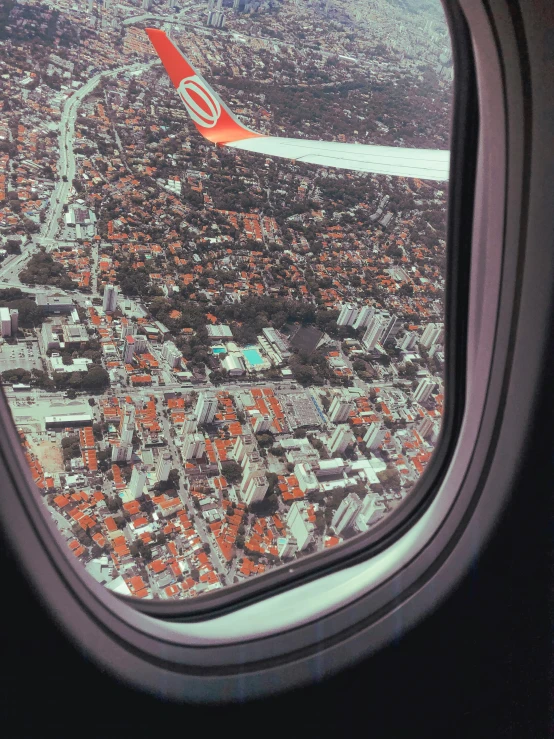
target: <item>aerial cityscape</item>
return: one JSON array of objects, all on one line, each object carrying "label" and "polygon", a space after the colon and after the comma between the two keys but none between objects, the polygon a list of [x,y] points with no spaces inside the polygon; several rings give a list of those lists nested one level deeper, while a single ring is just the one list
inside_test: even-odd
[{"label": "aerial cityscape", "polygon": [[92,578],[116,593],[148,599],[183,600],[241,582],[374,529],[411,494],[439,439],[444,402],[444,303],[448,182],[352,171],[217,146],[199,135],[144,29],[162,28],[246,126],[269,136],[438,150],[449,149],[453,71],[449,35],[439,0],[0,0],[0,375],[41,504],[57,526],[69,556],[77,558]]}]

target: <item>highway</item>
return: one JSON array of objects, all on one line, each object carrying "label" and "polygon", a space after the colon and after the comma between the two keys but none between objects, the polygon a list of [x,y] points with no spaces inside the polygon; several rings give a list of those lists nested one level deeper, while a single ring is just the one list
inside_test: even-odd
[{"label": "highway", "polygon": [[42,246],[52,248],[59,245],[56,236],[64,205],[67,201],[76,171],[76,160],[74,151],[75,123],[81,103],[99,83],[102,79],[115,76],[119,73],[146,70],[156,62],[135,63],[99,73],[90,78],[86,83],[67,98],[61,116],[59,142],[59,156],[57,166],[58,180],[52,193],[50,209],[39,234],[32,236],[23,249],[22,254],[9,257],[0,265],[0,287],[21,287],[18,276],[24,267],[27,260]]}]

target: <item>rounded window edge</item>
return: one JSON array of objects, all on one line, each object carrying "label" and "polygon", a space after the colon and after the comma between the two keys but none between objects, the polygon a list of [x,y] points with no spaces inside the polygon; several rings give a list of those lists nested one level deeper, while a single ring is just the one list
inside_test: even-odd
[{"label": "rounded window edge", "polygon": [[[139,614],[136,610],[131,608],[127,603],[119,602],[116,610],[122,609],[121,614],[109,614],[113,617],[103,619],[102,616],[108,616],[105,603],[101,603],[98,598],[94,599],[92,588],[88,588],[87,584],[82,583],[82,578],[76,574],[76,571],[70,572],[62,586],[60,578],[60,587],[65,587],[65,594],[66,596],[65,601],[70,604],[72,596],[80,591],[82,596],[81,602],[86,604],[85,608],[89,615],[95,610],[95,606],[101,606],[101,610],[105,610],[102,615],[96,613],[96,624],[98,628],[106,637],[107,643],[111,643],[109,638],[106,636],[106,632],[112,624],[114,628],[111,633],[116,634],[118,630],[115,625],[108,622],[114,618],[119,621],[119,627],[125,621],[127,615],[132,616],[131,611],[132,609],[134,612],[134,617],[130,618],[128,622],[134,622],[133,626],[136,630],[139,620],[148,629],[150,624],[155,619],[150,619]],[[30,560],[31,553],[44,557],[44,552],[37,551],[37,547],[30,544],[28,547],[23,547],[20,541],[17,541],[17,536],[14,536],[16,552],[21,555],[21,559],[25,561],[27,570],[29,571],[32,580],[34,580],[38,590],[46,591],[47,587],[46,581],[42,582],[37,572],[33,572],[32,562]],[[108,662],[112,669],[121,672],[124,668],[120,665],[118,666],[114,664],[115,654],[118,650],[123,650],[123,653],[129,653],[126,646],[134,640],[130,638],[126,641],[125,636],[120,636],[121,643],[115,648],[113,654],[111,655],[100,647],[100,652],[95,655],[92,651],[90,656],[95,657],[99,661],[104,663]],[[69,631],[73,633],[74,638],[82,643],[86,643],[87,640],[83,633],[79,631],[75,624],[69,624],[68,620],[71,609],[64,613],[61,602],[60,602],[57,616],[60,621]],[[31,537],[34,533],[35,536],[40,537],[38,529],[44,526],[45,522],[36,521],[30,522],[29,517],[25,515],[27,512],[22,509],[20,512],[20,516],[22,528],[22,536],[23,534],[23,529],[29,530],[34,525],[34,531],[31,531]],[[19,482],[24,488],[23,475],[21,470],[17,471],[17,465],[11,464],[8,463],[7,467],[9,470],[12,481],[15,485],[12,494],[12,499],[14,494],[17,495],[15,491]],[[234,654],[235,665],[239,660],[244,660],[244,655],[241,655],[241,651],[247,649],[248,645],[243,643],[239,645],[235,644],[230,646],[230,649]],[[167,654],[167,660],[159,665],[159,669],[165,672],[170,671],[168,665],[173,663],[177,664],[179,660],[175,661]],[[11,519],[11,513],[7,508],[6,499],[10,496],[6,496],[1,504],[3,509],[3,520],[7,521]],[[143,680],[143,684],[150,681],[142,679],[144,678],[144,664],[142,669],[138,669],[135,676],[135,682],[139,682]],[[498,189],[498,180],[496,179],[494,183],[491,181],[492,175],[490,172],[484,175],[484,179],[488,178],[488,185],[494,189]],[[206,674],[206,679],[211,681],[211,684],[215,686],[218,680],[223,680],[227,679],[225,676],[219,677],[214,673],[210,678]],[[51,601],[52,595],[49,596],[48,592],[43,592],[43,597],[55,614],[55,608]],[[50,573],[50,578],[60,577],[58,566],[58,573],[54,564],[50,563],[51,565],[52,573]],[[142,651],[142,648],[147,645],[142,644],[138,653],[142,654],[141,659],[148,659],[147,654],[148,650]],[[298,632],[301,628],[308,628],[312,630],[317,629],[317,626],[313,624],[307,624],[295,630]],[[342,627],[345,623],[344,616],[344,609],[339,615],[336,610],[331,616],[340,616],[343,621]],[[490,505],[488,511],[488,517],[494,519],[491,511],[495,512],[495,505]],[[253,664],[263,664],[263,659],[246,660]],[[457,562],[458,570],[462,569],[468,563]],[[169,646],[163,648],[161,651],[166,652],[170,651],[169,640],[165,643]],[[492,192],[487,202],[490,206],[491,200],[494,201],[494,192]],[[110,594],[104,591],[104,595],[108,596],[113,602],[117,602]],[[276,637],[277,641],[284,638],[287,634],[281,634]],[[502,142],[496,141],[494,146],[502,148]],[[154,636],[151,640],[159,645],[158,638]],[[496,513],[500,505],[500,501],[496,500]],[[384,618],[380,620],[381,628],[384,628],[383,623],[385,619]],[[80,586],[76,579],[74,583],[70,581],[76,578],[80,581]],[[489,520],[488,528],[492,527],[492,521]],[[94,623],[92,617],[88,623],[90,624]],[[158,626],[162,625],[160,621],[156,619]],[[490,243],[488,243],[486,248],[490,249],[491,247]],[[174,692],[177,697],[179,693],[177,689]],[[481,326],[480,330],[482,335],[484,328]],[[246,680],[246,676],[242,676],[241,680]],[[88,592],[82,593],[83,587]],[[206,656],[206,649],[201,650]],[[282,645],[280,654],[283,654],[283,647]],[[131,679],[129,674],[127,674],[127,679]],[[167,624],[163,624],[164,628],[167,628]],[[481,175],[483,178],[483,173],[481,168]],[[280,670],[284,670],[283,664]],[[486,142],[482,140],[484,146]],[[71,592],[73,586],[74,593]],[[418,596],[414,594],[414,599]],[[73,604],[73,608],[76,608],[75,604]],[[315,640],[317,645],[319,640]],[[298,666],[294,668],[298,671]],[[201,697],[192,699],[202,699]],[[298,661],[294,664],[299,665]],[[360,600],[357,603],[359,607]],[[493,93],[491,97],[495,97]],[[7,468],[5,472],[9,472]],[[299,586],[303,588],[307,586]],[[269,602],[270,598],[265,602]],[[91,601],[95,599],[95,603]],[[261,657],[258,653],[257,657]],[[332,669],[336,669],[334,665]],[[255,687],[251,689],[255,691]],[[355,616],[353,621],[356,621]],[[205,664],[202,668],[205,669]],[[486,316],[482,318],[485,320]],[[124,610],[126,613],[122,614]],[[359,616],[357,623],[359,623]],[[181,673],[181,680],[183,677]],[[220,696],[218,700],[222,699]],[[5,411],[6,407],[2,410]],[[417,594],[420,595],[421,591]],[[484,163],[482,159],[481,163]],[[157,650],[159,653],[160,649]],[[490,136],[490,131],[488,135]]]}]

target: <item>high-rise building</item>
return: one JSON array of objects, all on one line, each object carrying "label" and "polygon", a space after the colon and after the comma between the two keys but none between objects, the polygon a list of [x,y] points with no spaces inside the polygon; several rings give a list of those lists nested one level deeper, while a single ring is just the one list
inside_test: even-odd
[{"label": "high-rise building", "polygon": [[112,444],[112,453],[111,458],[112,462],[117,463],[122,462],[126,463],[130,461],[132,457],[133,450],[132,445],[125,445],[120,442],[119,444]]},{"label": "high-rise building", "polygon": [[163,344],[162,351],[162,358],[166,360],[170,366],[173,368],[177,367],[180,363],[182,355],[180,351],[175,344],[171,341],[167,341]]},{"label": "high-rise building", "polygon": [[427,416],[423,417],[417,427],[418,432],[423,439],[427,438],[431,434],[433,427],[433,420]]},{"label": "high-rise building", "polygon": [[349,493],[340,504],[332,518],[331,523],[332,526],[338,534],[342,533],[353,521],[361,507],[361,501],[359,497],[356,493]]},{"label": "high-rise building", "polygon": [[364,436],[364,442],[370,450],[376,450],[381,444],[386,435],[386,428],[382,426],[380,422],[370,423]]},{"label": "high-rise building", "polygon": [[351,430],[346,424],[341,426],[337,426],[332,435],[328,445],[329,450],[332,455],[342,455],[347,448],[355,442],[355,440]]},{"label": "high-rise building", "polygon": [[103,301],[103,308],[104,312],[109,313],[114,312],[117,306],[117,290],[115,286],[110,284],[107,284],[104,290]]},{"label": "high-rise building", "polygon": [[238,437],[237,441],[232,451],[232,456],[235,461],[244,465],[243,463],[247,457],[256,449],[256,445],[254,437],[250,434],[245,434]]},{"label": "high-rise building", "polygon": [[366,305],[361,308],[353,324],[355,329],[364,328],[368,325],[372,318],[375,312],[374,308]]},{"label": "high-rise building", "polygon": [[444,333],[443,324],[439,323],[431,323],[426,326],[420,339],[420,343],[425,349],[429,349],[436,343],[441,343],[444,339]]},{"label": "high-rise building", "polygon": [[261,433],[265,432],[269,430],[272,424],[272,416],[260,414],[255,416],[253,422],[253,429],[255,433]]},{"label": "high-rise building", "polygon": [[127,335],[125,338],[123,356],[124,361],[126,364],[132,362],[135,352],[135,337],[132,335]]},{"label": "high-rise building", "polygon": [[354,304],[350,303],[346,303],[342,305],[341,310],[337,319],[337,325],[342,326],[348,326],[353,325],[358,315],[358,307]]},{"label": "high-rise building", "polygon": [[0,309],[1,337],[11,337],[11,321],[10,312],[7,307],[1,307]]},{"label": "high-rise building", "polygon": [[131,445],[135,428],[135,416],[136,410],[134,405],[128,403],[125,407],[123,416],[122,416],[120,424],[120,441],[123,446]]},{"label": "high-rise building", "polygon": [[334,397],[329,409],[329,417],[332,423],[342,423],[348,420],[350,413],[353,408],[353,404],[341,394]]},{"label": "high-rise building", "polygon": [[212,396],[208,396],[206,393],[202,392],[199,396],[196,406],[195,413],[197,420],[199,426],[206,424],[210,424],[213,420],[217,410],[218,402],[216,398]]},{"label": "high-rise building", "polygon": [[136,465],[133,469],[128,487],[129,491],[135,499],[141,496],[143,492],[147,477],[146,471],[142,470],[141,471]]},{"label": "high-rise building", "polygon": [[310,515],[307,504],[302,501],[295,501],[292,504],[287,515],[287,527],[296,541],[297,547],[297,551],[302,551],[314,540],[315,534],[315,526],[314,522],[310,520]]},{"label": "high-rise building", "polygon": [[389,312],[381,312],[374,315],[368,324],[362,340],[362,343],[368,351],[372,351],[379,342],[380,342],[385,330],[389,324],[391,318]]},{"label": "high-rise building", "polygon": [[379,341],[383,346],[389,338],[393,338],[398,332],[402,325],[402,321],[395,315],[393,314],[389,316],[388,321],[384,326],[382,334]]},{"label": "high-rise building", "polygon": [[132,334],[134,330],[134,327],[131,321],[122,316],[120,326],[120,338],[123,339],[128,335]]},{"label": "high-rise building", "polygon": [[240,490],[241,500],[247,505],[263,500],[269,487],[269,484],[263,467],[258,467],[251,470],[250,474],[243,479]]},{"label": "high-rise building", "polygon": [[298,481],[298,487],[305,493],[319,491],[319,483],[316,476],[311,467],[308,463],[297,463],[294,468],[294,473]]},{"label": "high-rise building", "polygon": [[197,421],[195,418],[185,419],[183,424],[182,431],[183,435],[190,434],[196,432],[197,428]]},{"label": "high-rise building", "polygon": [[142,0],[142,9],[148,11],[150,11],[152,7],[152,0]]},{"label": "high-rise building", "polygon": [[429,397],[436,383],[434,381],[427,378],[423,378],[419,383],[413,395],[414,400],[419,403],[424,403]]},{"label": "high-rise building", "polygon": [[10,309],[11,332],[12,337],[17,333],[18,329],[18,325],[19,313],[17,309]]},{"label": "high-rise building", "polygon": [[222,8],[222,0],[216,0],[215,4],[210,2],[208,6],[208,10],[207,25],[211,27],[219,28],[223,28],[225,24],[225,17],[224,12]]},{"label": "high-rise building", "polygon": [[137,334],[132,335],[134,339],[135,353],[137,354],[141,354],[146,352],[148,348],[148,341],[146,335]]},{"label": "high-rise building", "polygon": [[199,459],[204,455],[206,445],[204,436],[200,433],[194,433],[192,434],[187,434],[184,438],[182,450],[184,460]]},{"label": "high-rise building", "polygon": [[379,496],[374,493],[368,493],[363,500],[360,508],[355,520],[355,528],[360,532],[366,532],[371,524],[372,526],[385,516],[385,510],[383,505],[379,500]]},{"label": "high-rise building", "polygon": [[170,453],[166,451],[159,454],[156,467],[156,474],[158,481],[167,481],[171,470],[171,457]]},{"label": "high-rise building", "polygon": [[417,340],[417,334],[414,332],[408,332],[401,341],[400,348],[403,351],[411,351],[415,347]]}]

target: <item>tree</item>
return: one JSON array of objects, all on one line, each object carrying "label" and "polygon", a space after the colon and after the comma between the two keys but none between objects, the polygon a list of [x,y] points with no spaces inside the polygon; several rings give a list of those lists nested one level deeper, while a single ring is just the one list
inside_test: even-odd
[{"label": "tree", "polygon": [[221,466],[223,475],[224,475],[228,482],[233,483],[237,482],[242,479],[242,466],[233,460],[223,461]]}]

